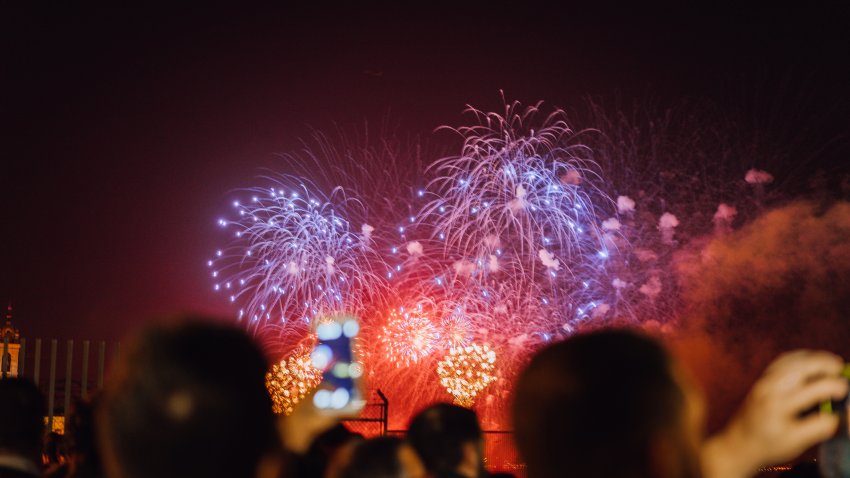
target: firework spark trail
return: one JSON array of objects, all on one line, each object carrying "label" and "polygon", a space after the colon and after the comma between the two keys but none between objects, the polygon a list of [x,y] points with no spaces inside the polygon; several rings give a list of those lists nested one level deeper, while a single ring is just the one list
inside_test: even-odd
[{"label": "firework spark trail", "polygon": [[429,317],[420,310],[414,308],[391,311],[384,325],[378,338],[378,342],[384,351],[384,359],[394,364],[398,367],[405,367],[417,364],[422,359],[432,353],[437,346],[440,338],[440,334]]},{"label": "firework spark trail", "polygon": [[[763,184],[751,184],[746,181],[747,164],[769,165],[771,171],[781,167],[775,152],[756,147],[758,135],[724,119],[706,105],[682,103],[663,108],[650,99],[624,109],[591,99],[585,105],[587,122],[599,132],[585,136],[584,141],[594,152],[594,157],[605,172],[604,190],[613,196],[619,195],[617,223],[609,223],[630,245],[609,268],[617,300],[611,303],[610,317],[640,317],[642,324],[657,322],[673,326],[679,313],[679,288],[674,264],[681,249],[713,233],[722,233],[733,229],[732,218],[739,224],[748,222],[760,213],[760,202],[776,200],[779,196],[775,185],[766,191]],[[750,175],[752,181],[766,179],[762,171]],[[724,204],[724,211],[717,223],[717,210]]]},{"label": "firework spark trail", "polygon": [[[338,130],[331,134],[314,130],[310,139],[303,141],[301,150],[281,155],[286,171],[298,177],[310,178],[311,183],[326,191],[341,187],[349,197],[357,198],[358,207],[345,210],[353,228],[358,226],[376,253],[380,254],[386,280],[393,280],[395,288],[404,288],[404,281],[413,279],[407,268],[416,264],[416,271],[422,271],[425,262],[409,252],[410,241],[406,240],[408,230],[415,227],[414,202],[424,197],[424,160],[438,155],[433,147],[414,136],[401,136],[392,122],[385,120],[375,128],[366,123],[351,134]],[[380,311],[389,307],[391,301],[374,305],[374,310]],[[429,245],[425,245],[425,253],[435,250]],[[423,234],[419,239],[423,244],[428,239]],[[390,300],[392,294],[386,294]]]},{"label": "firework spark trail", "polygon": [[241,305],[239,318],[248,321],[249,327],[263,334],[271,330],[277,331],[280,341],[305,335],[314,318],[336,312],[361,313],[367,307],[370,294],[380,294],[386,287],[382,266],[369,241],[358,227],[351,225],[345,217],[345,209],[357,207],[357,202],[346,197],[341,189],[337,189],[328,197],[321,196],[306,180],[284,176],[271,182],[271,187],[252,189],[250,201],[232,203],[237,216],[234,220],[219,219],[219,226],[233,232],[234,242],[224,251],[218,251],[215,259],[208,262],[215,280],[214,289],[228,293],[230,301]]},{"label": "firework spark trail", "polygon": [[574,247],[580,247],[584,234],[593,232],[583,228],[595,228],[596,224],[585,220],[594,210],[590,180],[596,177],[588,161],[579,154],[586,151],[583,146],[567,144],[575,134],[567,125],[559,109],[544,120],[537,131],[523,125],[532,121],[538,110],[537,106],[520,110],[518,103],[507,105],[504,116],[470,109],[482,124],[454,129],[464,140],[461,155],[440,159],[429,167],[440,175],[427,186],[438,197],[425,207],[423,217],[437,217],[436,231],[445,235],[446,248],[461,252],[465,257],[480,249],[482,243],[493,251],[503,242],[523,254],[537,254],[540,249],[560,248],[566,254]]},{"label": "firework spark trail", "polygon": [[562,314],[545,314],[555,320],[538,330],[526,330],[526,334],[558,330],[570,322],[587,318],[589,310],[602,303],[599,297],[609,297],[610,281],[603,277],[606,262],[616,251],[619,242],[607,239],[616,236],[616,231],[603,231],[596,215],[599,209],[614,210],[613,202],[595,186],[599,179],[586,147],[576,142],[577,133],[568,126],[563,111],[556,110],[539,122],[540,104],[523,109],[517,102],[505,105],[504,114],[488,113],[469,107],[478,124],[449,129],[463,138],[461,154],[437,160],[428,168],[438,176],[427,185],[428,201],[419,217],[420,223],[432,226],[431,240],[439,242],[446,269],[443,276],[433,278],[438,282],[452,283],[458,279],[481,283],[479,294],[487,298],[488,291],[507,278],[520,279],[514,294],[530,288],[522,283],[534,284],[537,299],[545,306],[572,311],[573,316],[564,318]]},{"label": "firework spark trail", "polygon": [[[444,354],[444,329],[439,318],[440,305],[432,299],[430,294],[417,295],[414,288],[394,289],[396,305],[363,317],[363,328],[356,344],[357,354],[364,364],[366,382],[370,388],[380,389],[392,403],[393,411],[390,417],[390,427],[404,428],[412,415],[426,404],[447,399],[445,392],[438,384],[438,377],[435,371],[436,364]],[[396,321],[406,313],[413,318],[410,323],[400,324]]]}]

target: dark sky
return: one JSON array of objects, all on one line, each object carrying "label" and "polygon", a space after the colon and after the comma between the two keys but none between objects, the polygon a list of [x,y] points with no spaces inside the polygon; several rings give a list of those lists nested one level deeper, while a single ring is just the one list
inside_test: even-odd
[{"label": "dark sky", "polygon": [[850,3],[839,1],[791,9],[751,7],[745,11],[714,5],[686,10],[644,6],[627,9],[530,3],[476,2],[457,5],[428,2],[398,2],[391,7],[352,1],[345,8],[308,7],[249,10],[235,8],[84,11],[69,7],[0,11],[3,133],[0,186],[3,196],[2,255],[0,265],[0,300],[13,300],[20,326],[27,335],[114,340],[149,317],[189,310],[230,316],[233,312],[221,297],[213,294],[205,260],[224,239],[214,224],[234,189],[250,186],[260,167],[278,165],[275,154],[293,149],[312,127],[355,126],[390,116],[409,132],[426,134],[442,123],[458,124],[465,103],[498,109],[500,88],[509,98],[569,106],[589,94],[623,98],[704,99],[733,108],[743,90],[782,81],[794,88],[815,84],[820,95],[841,97],[850,83]]}]

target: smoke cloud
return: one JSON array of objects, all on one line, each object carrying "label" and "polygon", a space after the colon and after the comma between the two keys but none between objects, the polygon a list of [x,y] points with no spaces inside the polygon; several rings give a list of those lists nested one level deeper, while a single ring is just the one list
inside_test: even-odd
[{"label": "smoke cloud", "polygon": [[767,364],[781,352],[797,348],[827,349],[850,359],[850,203],[842,202],[825,208],[809,202],[798,202],[766,213],[741,230],[715,239],[699,251],[679,258],[677,268],[686,308],[681,320],[679,336],[673,345],[705,386],[712,414],[709,428],[715,428],[726,420]]}]

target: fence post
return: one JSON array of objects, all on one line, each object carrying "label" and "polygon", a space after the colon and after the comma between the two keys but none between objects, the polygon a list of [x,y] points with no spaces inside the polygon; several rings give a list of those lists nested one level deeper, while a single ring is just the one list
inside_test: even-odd
[{"label": "fence post", "polygon": [[26,347],[26,339],[22,338],[20,341],[19,355],[18,366],[18,377],[24,377],[25,371]]},{"label": "fence post", "polygon": [[89,340],[83,340],[82,361],[81,389],[81,397],[85,397],[87,392],[88,373],[88,369],[89,351],[90,344]]},{"label": "fence post", "polygon": [[33,380],[36,386],[40,385],[39,384],[40,374],[41,344],[42,340],[39,338],[35,338],[35,352],[34,369],[34,373]]},{"label": "fence post", "polygon": [[381,425],[382,429],[382,436],[387,434],[388,424],[388,400],[386,396],[382,392],[380,389],[376,389],[376,393],[383,402],[382,407]]},{"label": "fence post", "polygon": [[99,343],[98,365],[97,388],[102,390],[103,386],[104,372],[105,350],[106,345],[104,340]]},{"label": "fence post", "polygon": [[3,340],[3,344],[2,355],[0,355],[0,371],[2,371],[2,377],[3,379],[7,378],[7,373],[11,371],[11,356],[7,357],[9,348],[9,338],[4,336]]},{"label": "fence post", "polygon": [[49,390],[48,399],[48,430],[50,433],[53,429],[54,406],[55,400],[56,359],[58,342],[56,338],[51,340],[50,363]]},{"label": "fence post", "polygon": [[72,365],[73,359],[73,340],[68,340],[67,345],[67,356],[65,384],[64,409],[63,415],[66,421],[69,414],[71,401],[72,389],[72,381],[73,369]]}]

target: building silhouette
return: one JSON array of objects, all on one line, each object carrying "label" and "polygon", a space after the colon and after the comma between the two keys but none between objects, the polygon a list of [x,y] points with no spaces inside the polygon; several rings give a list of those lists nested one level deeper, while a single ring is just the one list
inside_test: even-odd
[{"label": "building silhouette", "polygon": [[6,311],[4,323],[0,329],[0,338],[2,338],[2,354],[0,354],[0,372],[3,378],[18,376],[19,366],[20,344],[21,340],[20,331],[14,327],[12,321],[13,311],[11,303],[9,303]]}]

